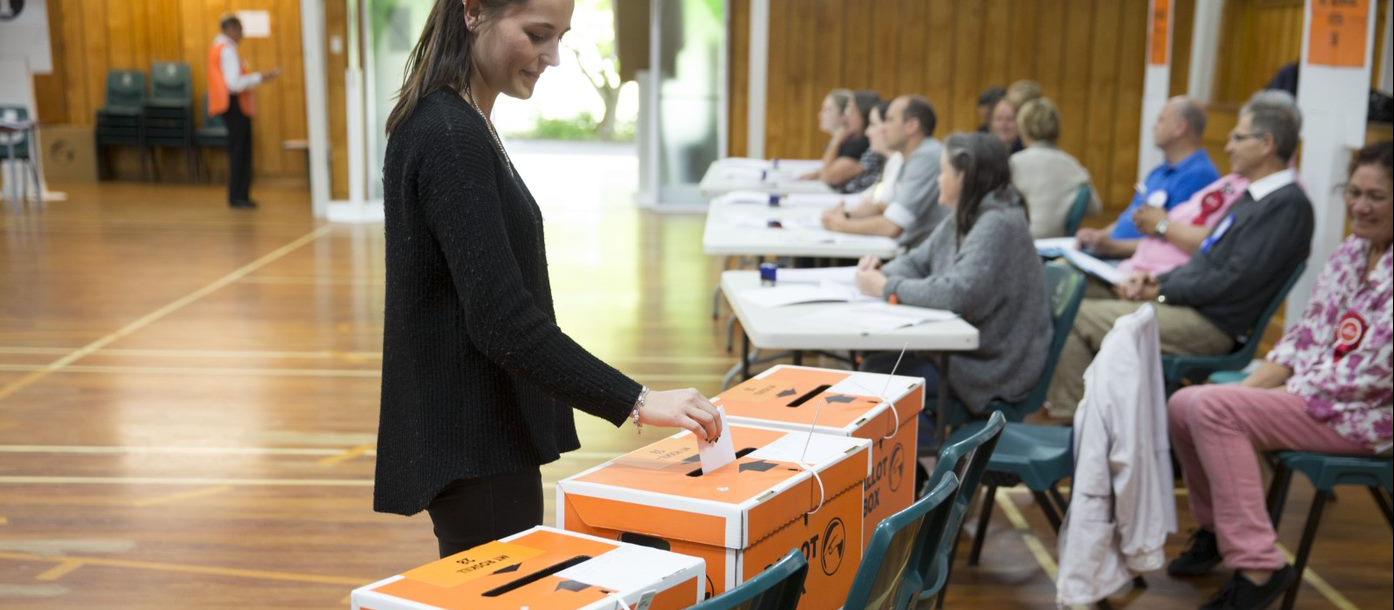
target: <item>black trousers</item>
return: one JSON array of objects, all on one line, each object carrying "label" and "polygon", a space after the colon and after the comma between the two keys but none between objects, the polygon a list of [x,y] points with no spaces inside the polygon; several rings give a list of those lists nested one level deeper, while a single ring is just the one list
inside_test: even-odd
[{"label": "black trousers", "polygon": [[230,203],[250,200],[249,192],[252,178],[252,131],[251,118],[242,112],[237,96],[233,93],[230,97],[229,107],[223,116],[228,132],[229,177],[228,186],[228,199]]},{"label": "black trousers", "polygon": [[439,493],[427,507],[438,542],[440,557],[445,557],[525,530],[542,524],[544,511],[540,471],[536,467],[519,472],[453,481]]}]

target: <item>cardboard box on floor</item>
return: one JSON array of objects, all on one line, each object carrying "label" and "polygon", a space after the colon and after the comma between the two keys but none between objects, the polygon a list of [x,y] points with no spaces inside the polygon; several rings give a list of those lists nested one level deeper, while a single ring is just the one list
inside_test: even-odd
[{"label": "cardboard box on floor", "polygon": [[735,424],[728,426],[739,459],[705,476],[701,472],[696,437],[684,431],[557,483],[557,525],[569,530],[638,543],[705,559],[708,596],[723,592],[753,577],[793,549],[802,549],[810,564],[800,610],[838,609],[845,599],[862,556],[862,519],[863,485],[870,469],[870,440]]},{"label": "cardboard box on floor", "polygon": [[732,422],[751,423],[795,431],[808,431],[816,423],[815,432],[872,440],[873,469],[866,482],[864,506],[864,543],[869,541],[876,526],[887,517],[910,506],[915,498],[915,471],[919,417],[926,403],[923,378],[784,365],[778,365],[720,394],[714,401],[724,407]]},{"label": "cardboard box on floor", "polygon": [[352,610],[516,610],[525,606],[534,610],[616,610],[641,607],[641,599],[651,598],[651,610],[678,610],[692,606],[701,599],[705,568],[702,559],[545,527],[536,528],[447,557],[352,591]]}]

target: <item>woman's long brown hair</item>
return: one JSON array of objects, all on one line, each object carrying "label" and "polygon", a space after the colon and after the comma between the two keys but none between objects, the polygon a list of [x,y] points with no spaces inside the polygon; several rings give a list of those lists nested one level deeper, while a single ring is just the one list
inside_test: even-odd
[{"label": "woman's long brown hair", "polygon": [[[466,91],[472,66],[471,45],[473,35],[465,25],[465,0],[437,0],[429,15],[421,36],[407,59],[402,86],[397,95],[396,103],[387,120],[386,130],[389,135],[410,116],[422,98],[442,87],[458,92]],[[469,0],[481,4],[486,18],[505,5],[526,0]]]}]

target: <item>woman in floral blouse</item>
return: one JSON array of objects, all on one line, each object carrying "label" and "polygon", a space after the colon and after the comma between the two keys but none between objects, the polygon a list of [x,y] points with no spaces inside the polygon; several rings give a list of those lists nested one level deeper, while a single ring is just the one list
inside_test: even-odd
[{"label": "woman in floral blouse", "polygon": [[1222,562],[1235,570],[1233,578],[1205,608],[1263,608],[1275,601],[1298,576],[1276,546],[1276,535],[1266,511],[1264,489],[1255,452],[1289,449],[1366,456],[1389,451],[1391,443],[1391,344],[1394,334],[1391,312],[1394,280],[1394,217],[1391,213],[1391,143],[1387,141],[1362,148],[1352,163],[1345,197],[1352,233],[1325,264],[1303,318],[1288,330],[1262,365],[1239,386],[1213,385],[1186,387],[1169,400],[1171,442],[1186,476],[1192,512],[1200,527],[1187,549],[1167,567],[1173,576],[1199,576]]}]

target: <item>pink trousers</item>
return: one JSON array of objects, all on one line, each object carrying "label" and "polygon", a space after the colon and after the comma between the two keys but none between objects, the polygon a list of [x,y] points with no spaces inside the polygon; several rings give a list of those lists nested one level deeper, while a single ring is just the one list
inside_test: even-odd
[{"label": "pink trousers", "polygon": [[1204,385],[1185,388],[1173,395],[1168,404],[1171,444],[1177,455],[1186,478],[1193,517],[1201,527],[1215,532],[1226,565],[1233,569],[1267,570],[1282,567],[1287,560],[1276,547],[1276,536],[1267,513],[1264,489],[1257,452],[1287,449],[1339,454],[1368,455],[1372,451],[1339,435],[1328,426],[1311,418],[1305,410],[1305,400],[1282,389],[1267,390],[1228,385]]}]

